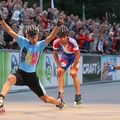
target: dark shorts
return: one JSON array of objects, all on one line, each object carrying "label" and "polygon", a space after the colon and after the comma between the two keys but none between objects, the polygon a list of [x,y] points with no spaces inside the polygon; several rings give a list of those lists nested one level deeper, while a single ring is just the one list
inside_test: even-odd
[{"label": "dark shorts", "polygon": [[29,87],[38,97],[44,96],[46,93],[45,89],[44,88],[39,80],[38,76],[37,76],[36,72],[32,73],[28,73],[19,69],[18,69],[14,75],[16,76],[16,80],[17,80],[15,85],[24,86],[24,85]]}]

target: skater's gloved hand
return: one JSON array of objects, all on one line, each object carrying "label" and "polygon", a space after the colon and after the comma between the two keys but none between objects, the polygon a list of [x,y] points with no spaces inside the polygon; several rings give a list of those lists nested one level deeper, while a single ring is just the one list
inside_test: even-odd
[{"label": "skater's gloved hand", "polygon": [[115,67],[112,65],[108,65],[108,72],[112,72],[115,71]]},{"label": "skater's gloved hand", "polygon": [[115,71],[115,66],[111,65],[112,64],[108,64],[104,66],[104,71],[109,72],[107,73]]},{"label": "skater's gloved hand", "polygon": [[62,18],[60,18],[57,23],[58,28],[59,27],[64,24],[64,19]]}]

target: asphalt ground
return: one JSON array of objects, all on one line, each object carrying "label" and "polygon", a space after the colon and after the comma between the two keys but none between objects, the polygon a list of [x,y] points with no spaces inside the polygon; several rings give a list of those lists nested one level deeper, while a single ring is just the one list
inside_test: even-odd
[{"label": "asphalt ground", "polygon": [[[96,84],[86,85],[82,85],[81,88],[82,99],[82,103],[80,108],[75,108],[73,104],[74,102],[74,87],[65,87],[65,93],[64,91],[65,96],[65,100],[66,106],[61,110],[55,107],[54,105],[50,104],[44,103],[41,101],[39,99],[35,94],[30,91],[26,92],[12,93],[10,93],[6,96],[5,103],[6,112],[4,116],[0,116],[0,120],[120,120],[120,82],[113,82],[109,83]],[[47,93],[52,96],[56,98],[57,98],[57,89],[53,88],[55,89],[46,89]]]}]

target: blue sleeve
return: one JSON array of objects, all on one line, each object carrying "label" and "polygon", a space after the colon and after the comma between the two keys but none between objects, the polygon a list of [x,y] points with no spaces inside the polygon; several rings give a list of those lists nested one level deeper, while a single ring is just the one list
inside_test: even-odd
[{"label": "blue sleeve", "polygon": [[20,48],[21,48],[26,44],[24,43],[29,42],[25,39],[27,38],[23,38],[25,37],[19,35],[17,39],[17,42]]},{"label": "blue sleeve", "polygon": [[41,51],[46,47],[45,40],[41,40],[43,41],[39,41],[38,44],[38,49]]}]

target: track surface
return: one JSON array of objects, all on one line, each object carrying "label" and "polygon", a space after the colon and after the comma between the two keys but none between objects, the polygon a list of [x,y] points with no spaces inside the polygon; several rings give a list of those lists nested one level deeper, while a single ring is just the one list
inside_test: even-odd
[{"label": "track surface", "polygon": [[[25,92],[8,94],[5,100],[6,113],[4,116],[0,116],[0,120],[120,120],[120,82],[113,82],[111,83],[98,84],[88,85],[83,85],[81,86],[82,100],[82,104],[80,108],[74,108],[73,104],[74,100],[74,87],[66,87],[65,90],[65,99],[66,105],[64,109],[60,110],[53,105],[44,103],[38,99],[36,95],[35,95],[31,92]],[[57,96],[57,89],[47,89],[47,93],[52,96],[56,98]]]}]

